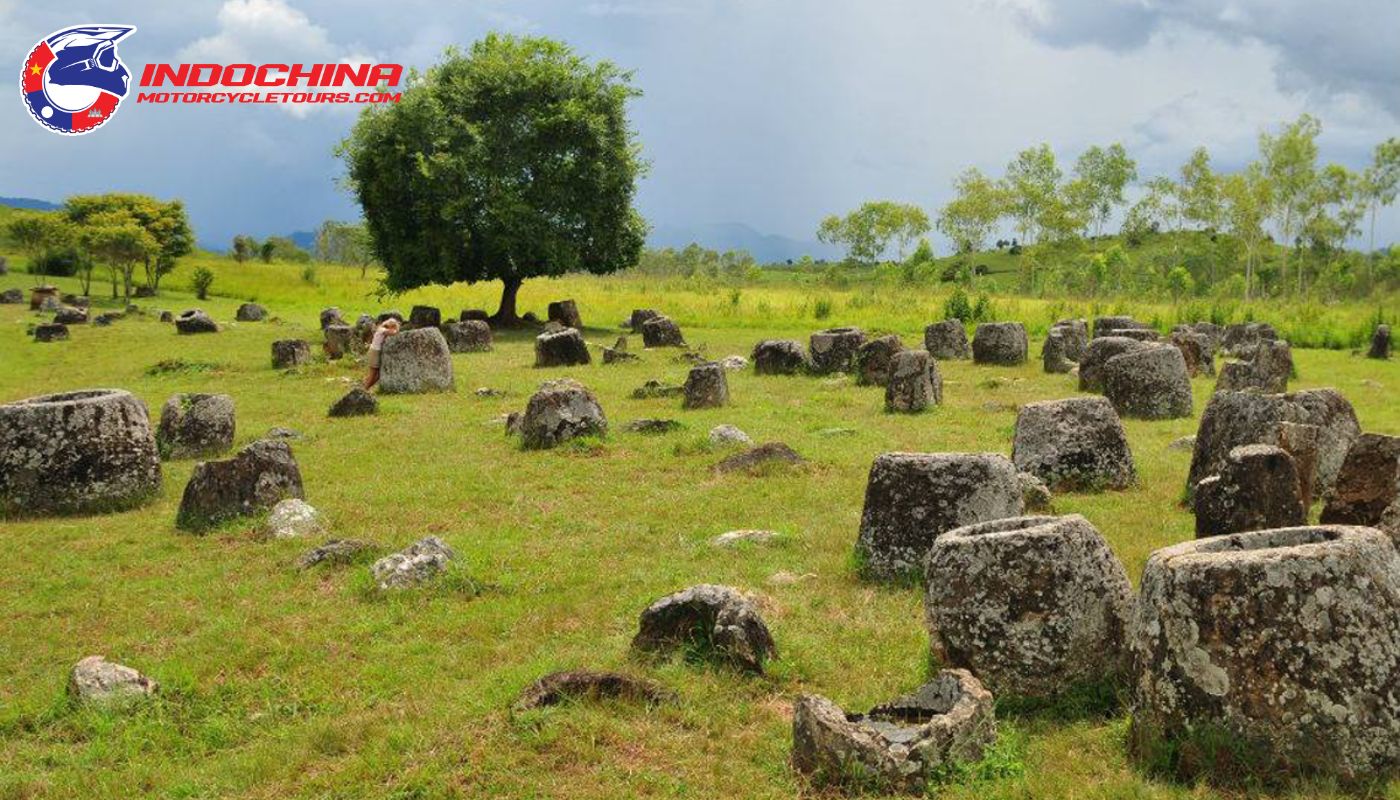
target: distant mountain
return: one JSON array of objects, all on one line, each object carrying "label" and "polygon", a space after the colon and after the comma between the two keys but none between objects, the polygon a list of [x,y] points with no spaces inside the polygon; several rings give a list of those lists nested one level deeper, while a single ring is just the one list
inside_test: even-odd
[{"label": "distant mountain", "polygon": [[816,259],[840,257],[840,250],[815,241],[805,241],[774,234],[764,234],[742,223],[715,223],[690,226],[678,226],[658,225],[652,232],[648,240],[648,246],[681,248],[693,242],[716,251],[747,250],[759,263],[776,263],[809,255]]},{"label": "distant mountain", "polygon": [[5,206],[23,209],[46,211],[50,211],[60,209],[60,205],[46,201],[32,198],[14,197],[0,197],[0,206]]}]

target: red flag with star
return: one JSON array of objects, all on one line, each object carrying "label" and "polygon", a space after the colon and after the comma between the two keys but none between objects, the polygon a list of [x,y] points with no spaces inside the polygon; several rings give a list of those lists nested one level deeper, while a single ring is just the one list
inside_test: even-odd
[{"label": "red flag with star", "polygon": [[54,55],[47,42],[40,42],[38,46],[32,51],[24,67],[23,78],[23,87],[26,94],[39,91],[43,88],[43,76],[46,69],[54,59]]}]

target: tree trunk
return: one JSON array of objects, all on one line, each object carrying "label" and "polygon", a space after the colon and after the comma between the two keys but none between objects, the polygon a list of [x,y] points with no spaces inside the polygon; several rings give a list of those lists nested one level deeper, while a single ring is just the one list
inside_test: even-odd
[{"label": "tree trunk", "polygon": [[502,327],[514,327],[520,325],[521,320],[517,313],[517,293],[523,282],[523,278],[515,277],[503,278],[503,287],[499,306],[497,311],[491,318],[492,325]]}]

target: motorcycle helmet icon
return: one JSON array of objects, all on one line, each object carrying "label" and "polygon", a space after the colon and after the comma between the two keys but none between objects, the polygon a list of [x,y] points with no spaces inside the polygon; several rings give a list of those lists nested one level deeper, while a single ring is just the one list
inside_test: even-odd
[{"label": "motorcycle helmet icon", "polygon": [[131,26],[88,26],[69,29],[52,36],[47,40],[55,58],[49,67],[48,81],[51,86],[84,86],[108,92],[123,98],[128,90],[130,78],[127,69],[117,56],[116,43],[134,30]]}]

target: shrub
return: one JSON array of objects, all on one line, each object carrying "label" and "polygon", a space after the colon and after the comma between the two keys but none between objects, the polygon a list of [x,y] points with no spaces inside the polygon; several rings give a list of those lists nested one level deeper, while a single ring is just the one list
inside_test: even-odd
[{"label": "shrub", "polygon": [[208,293],[214,281],[214,273],[206,267],[200,266],[195,269],[192,275],[191,284],[199,300],[206,300]]},{"label": "shrub", "polygon": [[834,305],[833,301],[829,298],[819,298],[814,302],[813,312],[814,318],[818,320],[823,320],[829,318],[832,313]]},{"label": "shrub", "polygon": [[943,315],[944,319],[958,319],[966,323],[973,322],[973,309],[966,292],[958,286],[944,302]]},{"label": "shrub", "polygon": [[83,255],[75,248],[63,248],[46,251],[30,262],[29,269],[30,274],[57,277],[71,277],[77,273],[82,263]]}]

